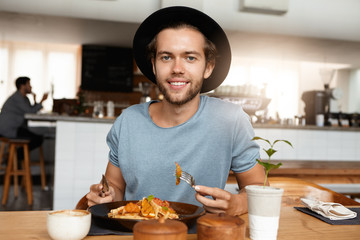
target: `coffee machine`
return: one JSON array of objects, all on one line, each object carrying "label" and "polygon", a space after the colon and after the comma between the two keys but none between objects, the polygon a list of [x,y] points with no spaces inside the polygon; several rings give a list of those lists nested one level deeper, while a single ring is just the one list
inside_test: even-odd
[{"label": "coffee machine", "polygon": [[324,85],[324,90],[316,91],[307,91],[302,94],[302,99],[305,103],[305,107],[306,123],[312,125],[316,124],[316,114],[323,114],[325,122],[324,121],[325,126],[331,126],[331,118],[334,118],[333,114],[338,115],[341,111],[338,106],[338,100],[342,97],[342,93],[341,89],[337,88],[330,88],[330,84],[333,79],[335,73],[335,69],[329,68],[321,68],[319,71],[320,76]]},{"label": "coffee machine", "polygon": [[305,105],[305,114],[306,124],[309,125],[315,125],[316,123],[316,115],[319,114],[326,114],[327,98],[327,96],[326,91],[318,91],[314,90],[312,91],[307,91],[303,92],[302,97],[301,99],[304,101]]}]

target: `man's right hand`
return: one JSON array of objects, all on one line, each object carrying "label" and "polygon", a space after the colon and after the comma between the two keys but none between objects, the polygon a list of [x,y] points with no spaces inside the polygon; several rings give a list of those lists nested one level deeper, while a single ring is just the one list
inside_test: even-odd
[{"label": "man's right hand", "polygon": [[90,185],[90,192],[86,196],[88,202],[88,206],[90,207],[97,204],[106,203],[116,201],[122,201],[124,196],[126,185],[121,172],[120,168],[114,166],[109,160],[105,174],[109,188],[109,191],[102,193],[103,187],[102,183]]},{"label": "man's right hand", "polygon": [[86,197],[88,201],[88,206],[90,207],[97,204],[105,203],[109,202],[113,202],[115,197],[115,192],[112,186],[109,186],[109,191],[105,192],[102,192],[103,188],[102,184],[94,184],[90,186],[90,191],[86,196]]},{"label": "man's right hand", "polygon": [[48,97],[48,93],[44,93],[41,101],[39,102],[41,103],[47,99]]},{"label": "man's right hand", "polygon": [[33,92],[29,93],[33,95],[33,98],[35,104],[36,102],[36,94]]}]

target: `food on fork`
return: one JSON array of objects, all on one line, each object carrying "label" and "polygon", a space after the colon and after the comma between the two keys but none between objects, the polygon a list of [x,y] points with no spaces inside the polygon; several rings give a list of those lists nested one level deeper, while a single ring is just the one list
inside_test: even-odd
[{"label": "food on fork", "polygon": [[166,219],[178,219],[179,217],[173,208],[170,207],[170,203],[164,199],[164,201],[158,198],[155,198],[152,194],[146,198],[145,197],[137,202],[131,202],[125,205],[115,209],[111,209],[107,216],[110,218],[135,219],[158,219],[162,217]]},{"label": "food on fork", "polygon": [[182,173],[181,168],[177,162],[175,162],[176,166],[176,184],[177,186],[180,182],[180,178]]},{"label": "food on fork", "polygon": [[189,184],[190,186],[194,188],[195,184],[195,181],[192,175],[184,171],[182,171],[178,163],[176,162],[175,161],[176,167],[176,169],[174,173],[174,176],[176,176],[176,184],[177,186],[180,182],[180,180],[182,180]]}]

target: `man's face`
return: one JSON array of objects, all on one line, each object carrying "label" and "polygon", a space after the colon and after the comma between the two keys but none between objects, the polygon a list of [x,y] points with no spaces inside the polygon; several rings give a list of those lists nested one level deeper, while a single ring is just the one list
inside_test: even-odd
[{"label": "man's face", "polygon": [[27,94],[32,92],[32,87],[30,83],[30,81],[27,81],[25,85],[24,84],[25,88],[25,93]]},{"label": "man's face", "polygon": [[189,28],[181,28],[179,29],[165,29],[160,32],[157,37],[157,50],[155,59],[153,61],[153,69],[157,82],[158,87],[164,96],[165,100],[172,104],[181,105],[190,101],[199,94],[202,86],[203,80],[209,77],[213,69],[212,65],[206,63],[204,48],[205,40],[203,35],[197,30]]}]

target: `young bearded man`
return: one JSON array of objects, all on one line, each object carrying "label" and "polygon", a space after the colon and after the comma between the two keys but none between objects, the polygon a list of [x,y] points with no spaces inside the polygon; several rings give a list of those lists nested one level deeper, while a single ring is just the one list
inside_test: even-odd
[{"label": "young bearded man", "polygon": [[[252,140],[254,133],[248,117],[240,106],[199,94],[213,90],[223,82],[229,70],[231,59],[230,47],[225,33],[215,21],[200,11],[186,7],[168,7],[160,10],[152,14],[141,24],[134,37],[133,47],[136,63],[143,74],[156,84],[165,98],[161,101],[154,101],[129,107],[116,120],[107,137],[107,143],[110,149],[106,176],[109,182],[110,190],[102,194],[102,184],[93,184],[87,196],[89,206],[100,203],[123,200],[138,200],[150,195],[170,201],[183,202],[199,205],[209,212],[215,213],[224,212],[231,215],[240,215],[247,212],[247,201],[244,186],[252,184],[262,185],[265,178],[264,168],[255,162],[259,155],[259,146]],[[176,186],[174,176],[175,162],[179,163],[182,169],[194,176],[197,185],[193,188],[183,182]],[[241,190],[239,194],[233,194],[224,190],[230,169],[234,172]]]}]

